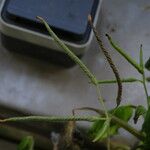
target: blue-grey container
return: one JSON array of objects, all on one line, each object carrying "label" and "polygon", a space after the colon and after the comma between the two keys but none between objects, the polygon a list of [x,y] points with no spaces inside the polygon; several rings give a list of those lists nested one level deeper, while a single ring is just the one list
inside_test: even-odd
[{"label": "blue-grey container", "polygon": [[48,34],[45,28],[36,18],[36,16],[41,16],[46,19],[48,23],[53,29],[55,32],[61,39],[78,57],[82,57],[84,53],[88,48],[92,42],[93,34],[88,24],[87,19],[88,14],[92,15],[95,26],[98,19],[101,2],[100,0],[3,0],[0,9],[0,26],[2,43],[7,49],[11,51],[15,51],[23,54],[27,54],[31,56],[41,58],[48,61],[66,66],[72,66],[74,63],[64,52],[53,40]]}]

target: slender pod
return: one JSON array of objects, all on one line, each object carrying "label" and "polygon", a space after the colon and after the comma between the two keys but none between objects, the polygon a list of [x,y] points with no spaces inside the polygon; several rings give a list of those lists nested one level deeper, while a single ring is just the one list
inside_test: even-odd
[{"label": "slender pod", "polygon": [[119,106],[121,101],[122,93],[122,84],[119,73],[114,63],[113,62],[112,58],[111,57],[111,56],[106,48],[105,48],[101,39],[97,32],[97,31],[92,22],[92,19],[90,14],[88,17],[88,20],[93,31],[96,38],[98,42],[99,46],[101,49],[106,58],[106,59],[108,62],[112,70],[115,75],[117,81],[118,87],[118,93],[116,101],[117,101],[117,106]]}]

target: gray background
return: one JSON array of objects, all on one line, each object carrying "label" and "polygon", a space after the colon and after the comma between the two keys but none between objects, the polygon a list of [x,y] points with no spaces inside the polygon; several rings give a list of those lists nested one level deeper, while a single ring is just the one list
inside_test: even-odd
[{"label": "gray background", "polygon": [[[13,107],[19,110],[27,111],[30,113],[37,113],[49,115],[62,115],[60,116],[71,114],[71,109],[84,106],[100,107],[94,87],[88,83],[88,79],[82,73],[78,66],[69,69],[53,66],[47,63],[41,62],[41,61],[8,52],[7,50],[0,45],[0,103]],[[142,78],[135,69],[111,48],[105,36],[105,33],[110,33],[115,41],[131,55],[135,60],[139,61],[139,48],[140,44],[143,44],[144,56],[144,60],[148,59],[150,55],[150,28],[150,2],[146,0],[103,0],[102,7],[97,28],[103,37],[104,44],[109,50],[114,61],[120,72],[122,78],[133,76],[138,78]],[[82,60],[97,77],[99,79],[112,79],[114,76],[97,44],[95,40]],[[146,104],[143,88],[138,82],[131,85],[124,83],[123,90],[123,94],[122,103],[127,104]],[[102,94],[105,99],[108,108],[112,108],[115,104],[116,91],[116,86],[112,85],[106,85],[101,87]],[[125,132],[123,132],[129,139],[134,138]],[[150,85],[148,85],[148,89],[150,93]],[[145,74],[150,76],[149,71]]]}]

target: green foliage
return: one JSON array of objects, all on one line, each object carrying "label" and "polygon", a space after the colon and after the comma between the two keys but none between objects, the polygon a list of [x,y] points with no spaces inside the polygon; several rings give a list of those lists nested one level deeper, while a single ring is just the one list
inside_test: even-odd
[{"label": "green foliage", "polygon": [[[89,131],[90,136],[95,139],[93,141],[101,140],[107,138],[108,136],[108,132],[109,134],[109,136],[110,136],[114,135],[118,133],[118,129],[121,127],[119,125],[111,121],[110,122],[109,133],[108,131],[108,122],[101,120],[94,122],[92,126]],[[110,111],[110,114],[113,115],[126,122],[130,121],[129,120],[132,116],[133,112],[133,108],[130,106],[121,106],[117,108]]]},{"label": "green foliage", "polygon": [[145,64],[145,68],[150,71],[150,57]]},{"label": "green foliage", "polygon": [[18,146],[17,150],[33,150],[34,146],[34,142],[33,137],[29,136],[28,136],[24,138],[23,138],[21,142]]},{"label": "green foliage", "polygon": [[149,150],[150,148],[150,106],[146,114],[145,120],[143,124],[143,128],[142,129],[143,131],[146,135],[146,137],[144,141],[144,150]]},{"label": "green foliage", "polygon": [[129,105],[125,106],[120,106],[120,107],[115,109],[111,111],[111,115],[112,114],[117,117],[125,121],[128,121],[132,116],[133,112],[133,108]]},{"label": "green foliage", "polygon": [[140,105],[138,107],[137,105],[134,116],[133,120],[134,118],[134,123],[137,123],[139,117],[142,116],[145,118],[146,112],[147,111],[144,106]]},{"label": "green foliage", "polygon": [[[107,120],[103,122],[99,122],[99,121],[95,123],[97,124],[94,124],[95,128],[96,128],[96,132],[94,133],[95,135],[95,137],[93,141],[94,142],[101,140],[104,138],[106,138],[108,133],[110,120]],[[99,124],[101,126],[99,129]]]}]

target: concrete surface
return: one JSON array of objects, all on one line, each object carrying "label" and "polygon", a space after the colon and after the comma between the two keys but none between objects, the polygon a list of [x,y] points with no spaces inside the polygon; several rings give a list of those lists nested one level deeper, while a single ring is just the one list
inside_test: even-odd
[{"label": "concrete surface", "polygon": [[[37,60],[8,52],[7,50],[0,46],[0,103],[14,107],[17,109],[37,113],[51,115],[62,115],[60,116],[71,114],[71,110],[74,108],[83,106],[100,107],[97,98],[95,90],[92,85],[89,84],[87,79],[80,70],[78,66],[68,69],[64,69],[60,67],[53,66]],[[125,0],[103,0],[102,8],[97,28],[103,37],[104,44],[110,51],[112,57],[120,72],[122,78],[133,76],[139,78],[141,77],[135,69],[111,48],[105,36],[105,33],[110,33],[115,41],[128,53],[136,60],[139,61],[139,48],[140,44],[143,44],[144,60],[148,59],[150,55],[150,29],[149,31],[150,23],[150,3],[146,0]],[[99,79],[112,79],[114,76],[107,63],[102,53],[98,48],[97,42],[93,41],[93,44],[83,59],[84,62],[97,77]],[[146,104],[145,97],[142,85],[135,83],[131,85],[124,83],[123,90],[123,94],[122,103],[127,104]],[[115,85],[106,85],[101,87],[103,97],[105,98],[108,108],[112,108],[115,105],[116,89]],[[128,134],[123,132],[129,139],[133,137]],[[146,75],[150,77],[150,73],[146,71]],[[147,85],[149,92],[150,94],[150,85]]]}]

